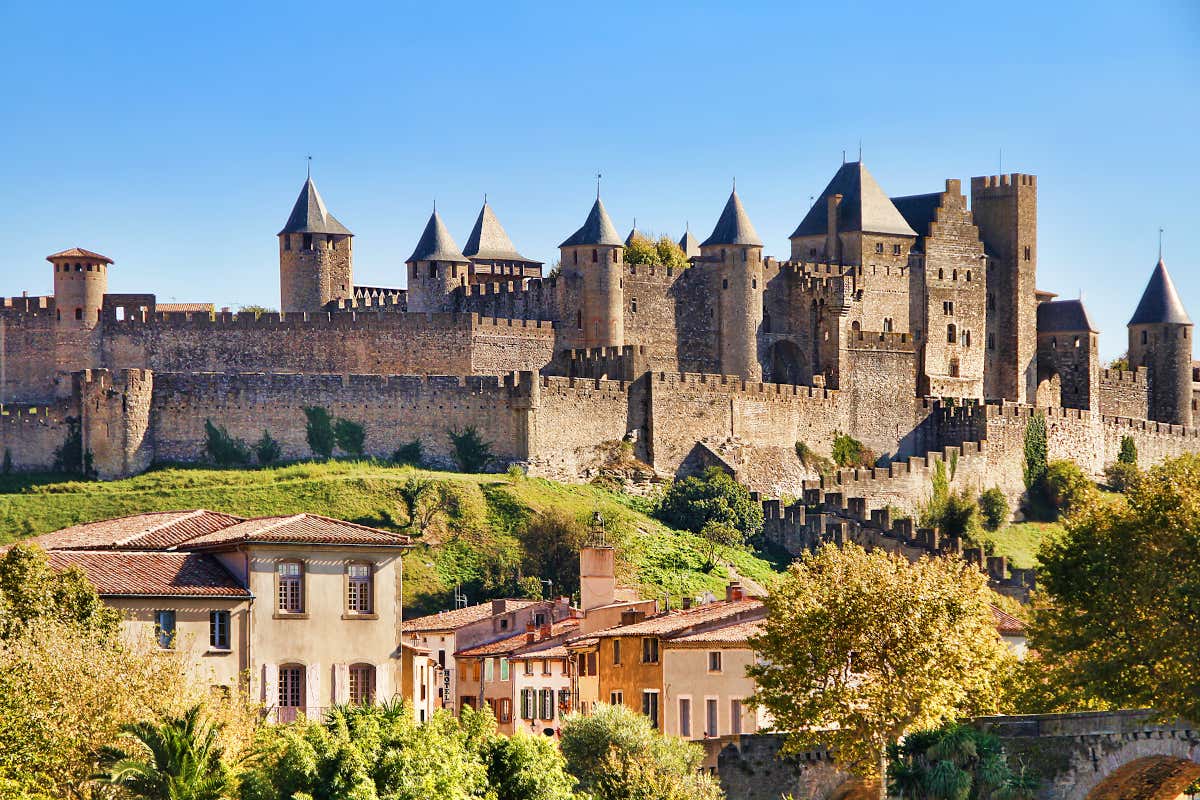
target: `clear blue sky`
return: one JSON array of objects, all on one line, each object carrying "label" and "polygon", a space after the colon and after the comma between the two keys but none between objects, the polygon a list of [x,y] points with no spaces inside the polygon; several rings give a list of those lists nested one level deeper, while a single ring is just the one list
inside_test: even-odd
[{"label": "clear blue sky", "polygon": [[160,298],[278,306],[276,238],[304,178],[306,154],[314,156],[314,177],[331,211],[356,233],[356,282],[402,286],[404,264],[435,201],[461,246],[485,192],[520,250],[553,263],[557,244],[583,222],[601,170],[606,204],[622,233],[632,226],[678,236],[686,220],[701,237],[712,228],[733,178],[769,253],[787,256],[787,236],[848,151],[853,159],[861,138],[868,167],[891,195],[939,190],[944,179],[996,172],[1000,149],[1005,170],[1034,172],[1040,180],[1040,286],[1074,298],[1082,288],[1109,357],[1124,350],[1124,327],[1155,261],[1157,228],[1166,228],[1166,260],[1194,317],[1200,319],[1200,6],[1193,0],[1081,3],[610,3],[525,5],[490,3],[352,4],[49,4],[0,0],[2,94],[0,180],[0,294],[47,293],[52,279],[44,255],[77,244],[114,257],[110,291],[154,291]]}]

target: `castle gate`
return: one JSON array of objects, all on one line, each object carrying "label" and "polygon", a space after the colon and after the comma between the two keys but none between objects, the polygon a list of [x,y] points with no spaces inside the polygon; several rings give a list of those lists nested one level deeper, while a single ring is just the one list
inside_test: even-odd
[{"label": "castle gate", "polygon": [[807,360],[798,345],[789,340],[779,340],[770,346],[766,358],[770,371],[769,380],[774,383],[794,385],[807,385],[811,377],[811,371],[806,364]]}]

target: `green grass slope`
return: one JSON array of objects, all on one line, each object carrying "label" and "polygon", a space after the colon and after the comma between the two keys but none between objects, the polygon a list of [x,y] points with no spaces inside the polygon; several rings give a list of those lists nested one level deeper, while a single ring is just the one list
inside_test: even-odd
[{"label": "green grass slope", "polygon": [[[645,596],[671,595],[674,600],[707,590],[719,595],[732,570],[742,577],[767,587],[787,560],[729,547],[719,551],[720,566],[704,571],[704,549],[697,536],[671,529],[645,513],[643,501],[589,485],[567,485],[536,478],[428,472],[429,477],[453,485],[457,501],[444,530],[406,555],[406,605],[416,613],[450,606],[454,586],[462,586],[472,602],[513,591],[513,571],[518,571],[523,553],[518,534],[528,516],[554,508],[565,510],[583,521],[599,510],[618,552],[622,580],[639,587]],[[400,531],[396,491],[415,470],[361,462],[301,463],[260,470],[163,469],[125,480],[101,483],[65,480],[60,476],[7,476],[0,479],[0,544],[80,523],[151,511],[203,508],[245,516],[259,516],[308,512]]]}]

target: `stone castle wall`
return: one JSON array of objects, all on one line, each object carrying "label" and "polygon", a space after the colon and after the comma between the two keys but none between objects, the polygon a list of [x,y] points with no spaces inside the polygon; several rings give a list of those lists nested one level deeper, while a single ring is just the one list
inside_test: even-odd
[{"label": "stone castle wall", "polygon": [[1135,370],[1104,369],[1098,382],[1100,410],[1105,416],[1124,417],[1143,420],[1148,417],[1149,405],[1149,381],[1147,368],[1141,366]]},{"label": "stone castle wall", "polygon": [[7,451],[15,471],[48,471],[53,467],[56,451],[62,446],[67,435],[67,418],[73,415],[69,401],[58,401],[50,405],[6,405],[0,412],[0,458]]},{"label": "stone castle wall", "polygon": [[54,300],[49,297],[19,297],[0,299],[0,356],[3,360],[3,377],[0,383],[0,404],[46,402],[55,396],[54,386],[56,326]]}]

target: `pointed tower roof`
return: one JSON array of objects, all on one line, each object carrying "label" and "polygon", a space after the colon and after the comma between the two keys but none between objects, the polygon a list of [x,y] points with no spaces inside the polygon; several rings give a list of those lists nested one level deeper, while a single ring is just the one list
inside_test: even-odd
[{"label": "pointed tower roof", "polygon": [[1081,298],[1072,300],[1052,301],[1041,302],[1037,306],[1037,333],[1100,332],[1090,318]]},{"label": "pointed tower roof", "polygon": [[434,210],[413,253],[405,262],[409,263],[420,261],[434,261],[464,263],[469,263],[454,241],[436,210]]},{"label": "pointed tower roof", "polygon": [[700,246],[727,245],[763,246],[735,190],[731,194],[717,223],[711,235]]},{"label": "pointed tower roof", "polygon": [[293,233],[315,233],[351,236],[354,235],[329,213],[322,198],[310,176],[305,182],[284,227],[278,234]]},{"label": "pointed tower roof", "polygon": [[637,229],[635,225],[630,231],[624,242],[625,246],[629,246],[633,240],[639,238],[648,241],[653,241],[647,235]]},{"label": "pointed tower roof", "polygon": [[621,246],[623,243],[603,205],[598,196],[583,226],[562,243],[560,247],[595,245],[614,246]]},{"label": "pointed tower roof", "polygon": [[462,254],[468,258],[475,259],[537,263],[525,257],[518,252],[489,204],[485,201],[463,249]]},{"label": "pointed tower roof", "polygon": [[918,235],[861,162],[843,163],[796,229],[789,238],[827,234],[827,209],[829,196],[842,194],[838,215],[838,231],[843,232],[866,232],[914,236]]},{"label": "pointed tower roof", "polygon": [[1160,257],[1133,316],[1128,325],[1151,324],[1192,324],[1163,261]]},{"label": "pointed tower roof", "polygon": [[695,236],[690,233],[690,229],[686,229],[685,233],[678,243],[685,255],[689,259],[700,255],[700,250],[699,243]]}]

